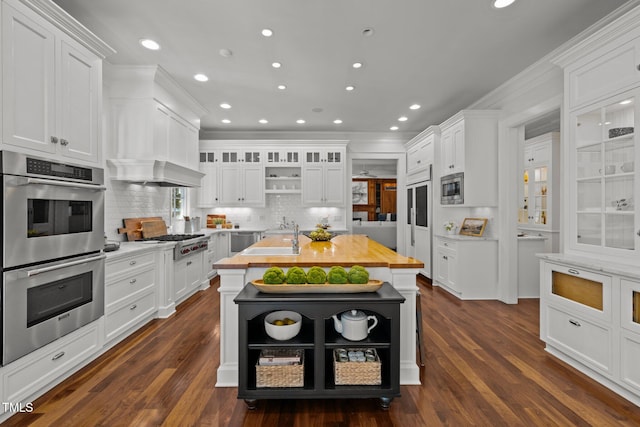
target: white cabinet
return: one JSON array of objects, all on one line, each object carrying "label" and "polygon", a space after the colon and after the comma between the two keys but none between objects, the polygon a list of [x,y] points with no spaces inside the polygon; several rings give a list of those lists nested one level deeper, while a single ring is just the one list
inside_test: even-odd
[{"label": "white cabinet", "polygon": [[194,169],[198,167],[198,146],[199,140],[198,133],[198,129],[196,128],[166,107],[163,104],[156,102],[154,117],[154,149],[158,150],[166,154],[166,159],[179,165]]},{"label": "white cabinet", "polygon": [[451,237],[437,236],[435,240],[435,256],[434,260],[435,274],[434,284],[442,287],[461,299],[497,299],[498,295],[497,284],[497,264],[498,244],[497,240],[492,240]]},{"label": "white cabinet", "polygon": [[458,113],[440,125],[441,132],[440,141],[440,159],[438,173],[440,178],[455,173],[464,173],[464,187],[462,193],[464,197],[462,206],[496,206],[498,201],[498,124],[499,112],[494,110],[463,110]]},{"label": "white cabinet", "polygon": [[85,47],[57,27],[44,15],[40,15],[16,2],[4,1],[2,8],[2,143],[20,151],[31,151],[96,164],[100,163],[100,117],[102,81],[101,56]]},{"label": "white cabinet", "polygon": [[344,149],[331,149],[329,150],[304,150],[303,155],[302,182],[302,205],[307,206],[343,206],[345,202],[345,187],[346,183],[344,162],[346,153]]},{"label": "white cabinet", "polygon": [[176,304],[180,302],[193,293],[201,284],[204,254],[202,251],[176,261],[174,264],[174,282],[175,298]]},{"label": "white cabinet", "polygon": [[201,185],[198,189],[198,193],[197,206],[201,208],[217,207],[221,204],[219,197],[220,173],[220,168],[219,153],[216,151],[201,151],[199,155],[199,171],[203,173],[204,177],[202,178]]},{"label": "white cabinet", "polygon": [[[430,127],[407,144],[407,175],[416,175],[426,171],[433,164],[434,156],[434,151],[436,134],[435,127]],[[429,180],[432,177],[428,176]]]},{"label": "white cabinet", "polygon": [[107,344],[112,344],[123,339],[129,334],[140,327],[153,318],[157,308],[156,269],[155,252],[149,251],[124,258],[108,259],[105,266],[105,336]]},{"label": "white cabinet", "polygon": [[268,149],[265,153],[265,157],[264,161],[267,166],[275,165],[286,166],[300,166],[301,162],[301,154],[299,150],[294,150],[282,148],[275,149]]},{"label": "white cabinet", "polygon": [[220,182],[218,186],[218,192],[221,206],[250,206],[261,207],[265,205],[264,184],[264,167],[262,164],[262,152],[259,150],[229,150],[223,149],[219,151],[220,159],[220,163],[219,170]]},{"label": "white cabinet", "polygon": [[550,133],[525,141],[523,162],[520,175],[518,228],[529,229],[549,230],[559,225],[559,190],[558,186],[559,178],[559,133]]},{"label": "white cabinet", "polygon": [[212,244],[214,245],[215,257],[216,262],[220,260],[229,256],[230,246],[230,232],[223,231],[221,232],[216,232],[212,237]]}]

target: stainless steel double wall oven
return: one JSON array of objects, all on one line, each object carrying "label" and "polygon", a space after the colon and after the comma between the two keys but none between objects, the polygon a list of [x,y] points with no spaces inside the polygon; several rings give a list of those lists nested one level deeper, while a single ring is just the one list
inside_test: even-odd
[{"label": "stainless steel double wall oven", "polygon": [[2,191],[2,364],[6,364],[102,316],[104,311],[104,233],[104,173],[102,169],[61,163],[14,152],[0,151]]}]

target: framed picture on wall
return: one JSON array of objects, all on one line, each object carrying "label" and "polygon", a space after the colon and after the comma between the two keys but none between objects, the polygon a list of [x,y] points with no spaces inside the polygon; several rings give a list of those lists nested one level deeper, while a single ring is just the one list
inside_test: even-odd
[{"label": "framed picture on wall", "polygon": [[352,204],[357,205],[368,205],[368,181],[352,181]]},{"label": "framed picture on wall", "polygon": [[462,224],[459,234],[464,235],[479,237],[483,235],[487,222],[487,218],[465,218]]}]

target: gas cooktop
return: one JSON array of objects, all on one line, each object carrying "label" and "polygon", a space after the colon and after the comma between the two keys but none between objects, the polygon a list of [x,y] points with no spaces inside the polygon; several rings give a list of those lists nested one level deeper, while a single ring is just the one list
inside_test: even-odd
[{"label": "gas cooktop", "polygon": [[143,238],[142,240],[147,241],[180,241],[192,239],[205,236],[203,234],[170,234],[154,237]]}]

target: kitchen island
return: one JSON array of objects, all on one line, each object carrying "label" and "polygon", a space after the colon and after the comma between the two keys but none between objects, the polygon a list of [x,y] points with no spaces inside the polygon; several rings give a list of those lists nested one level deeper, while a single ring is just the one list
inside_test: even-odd
[{"label": "kitchen island", "polygon": [[[400,319],[400,385],[420,384],[419,369],[416,360],[416,275],[424,265],[422,261],[403,256],[362,235],[340,235],[327,242],[314,242],[305,236],[299,235],[300,254],[296,255],[245,255],[241,253],[229,258],[222,259],[214,265],[220,277],[220,364],[217,375],[216,387],[236,387],[238,383],[238,309],[233,300],[247,283],[260,278],[268,267],[279,266],[286,270],[288,267],[299,266],[307,269],[313,266],[320,266],[328,270],[331,266],[338,265],[348,268],[354,265],[366,266],[371,278],[389,282],[406,300],[401,306]],[[292,235],[278,235],[266,238],[247,248],[280,248],[291,247]]]}]

